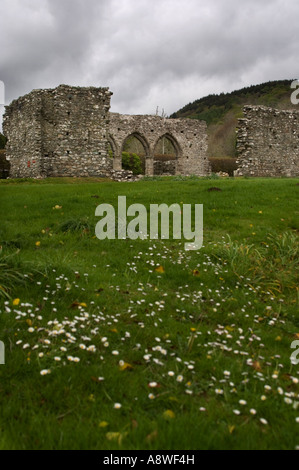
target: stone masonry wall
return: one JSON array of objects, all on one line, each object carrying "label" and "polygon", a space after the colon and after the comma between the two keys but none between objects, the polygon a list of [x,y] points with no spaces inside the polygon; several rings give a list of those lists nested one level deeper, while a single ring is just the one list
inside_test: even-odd
[{"label": "stone masonry wall", "polygon": [[294,177],[299,176],[299,111],[282,111],[262,106],[244,106],[244,119],[239,120],[237,135],[238,168],[235,173],[236,176],[277,177],[285,176],[290,177]]},{"label": "stone masonry wall", "polygon": [[110,125],[110,132],[109,139],[114,155],[114,168],[117,170],[121,168],[121,155],[126,139],[131,136],[135,137],[140,141],[143,146],[145,155],[145,168],[146,175],[154,175],[154,159],[155,149],[159,140],[163,137],[167,137],[172,143],[176,152],[176,174],[189,175],[194,174],[200,176],[204,176],[210,174],[210,166],[207,155],[207,149],[208,145],[207,136],[207,126],[205,122],[196,120],[186,119],[168,119],[157,116],[145,115],[122,115],[111,112]]},{"label": "stone masonry wall", "polygon": [[41,94],[34,93],[22,97],[12,102],[10,106],[6,108],[6,112],[3,124],[3,131],[8,140],[6,147],[6,159],[10,161],[11,167],[10,176],[14,178],[39,177],[41,172],[41,163],[42,159],[41,146],[42,139],[41,130]]},{"label": "stone masonry wall", "polygon": [[6,109],[3,126],[4,133],[8,139],[7,152],[7,158],[11,164],[11,177],[68,176],[106,176],[110,173],[113,163],[108,155],[108,144],[107,137],[109,124],[110,94],[108,88],[92,88],[71,87],[62,85],[52,90],[35,90],[29,94],[12,102]]},{"label": "stone masonry wall", "polygon": [[[111,93],[108,88],[90,87],[86,88],[61,85],[54,89],[36,90],[12,102],[6,109],[3,124],[3,130],[8,140],[6,153],[11,165],[10,177],[18,177],[91,176],[113,176],[115,171],[122,171],[122,153],[126,139],[134,135],[144,146],[146,175],[154,175],[154,155],[157,144],[162,137],[167,137],[175,147],[176,158],[169,168],[173,174],[206,176],[210,173],[210,166],[207,156],[207,127],[204,121],[185,119],[167,119],[157,116],[134,116],[109,113]],[[115,158],[109,157],[108,146],[110,142]]]},{"label": "stone masonry wall", "polygon": [[170,175],[175,175],[176,173],[176,160],[158,160],[154,159],[154,175],[161,175],[165,174]]}]

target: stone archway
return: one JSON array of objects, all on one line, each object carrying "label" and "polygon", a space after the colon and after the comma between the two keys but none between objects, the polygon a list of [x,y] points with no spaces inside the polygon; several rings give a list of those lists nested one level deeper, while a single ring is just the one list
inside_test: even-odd
[{"label": "stone archway", "polygon": [[155,148],[160,139],[167,138],[173,146],[176,160],[172,170],[176,174],[188,175],[195,174],[199,176],[203,176],[210,173],[210,169],[207,157],[207,142],[206,123],[200,121],[188,119],[168,119],[157,116],[145,115],[123,115],[115,113],[110,113],[110,135],[112,135],[119,151],[114,158],[114,169],[121,170],[121,154],[124,143],[128,137],[133,136],[141,143],[144,149],[145,157],[145,174],[148,176],[154,176],[154,160]]},{"label": "stone archway", "polygon": [[153,171],[154,175],[173,175],[177,174],[178,162],[182,155],[182,150],[179,144],[175,138],[168,132],[167,132],[158,138],[154,146],[153,154],[154,162],[153,167]]},{"label": "stone archway", "polygon": [[[128,151],[129,153],[133,153],[137,154],[140,158],[142,171],[143,174],[146,174],[148,162],[150,155],[150,147],[146,139],[141,133],[137,132],[132,132],[124,138],[121,147],[121,155],[123,155],[123,152]],[[134,149],[134,140],[140,145],[136,147],[136,143]]]},{"label": "stone archway", "polygon": [[115,140],[112,135],[109,135],[108,138],[108,154],[111,159],[112,159],[113,163],[113,169],[116,170],[121,170],[121,159],[119,162],[119,158],[120,152],[118,146],[115,141]]}]

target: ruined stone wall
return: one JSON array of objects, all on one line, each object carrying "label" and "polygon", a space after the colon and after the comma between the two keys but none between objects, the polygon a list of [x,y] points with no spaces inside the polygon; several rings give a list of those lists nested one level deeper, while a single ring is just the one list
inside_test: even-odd
[{"label": "ruined stone wall", "polygon": [[5,135],[8,139],[7,150],[7,156],[11,163],[11,177],[68,176],[106,176],[110,173],[113,163],[108,154],[108,143],[107,138],[109,125],[110,93],[108,88],[91,88],[71,87],[62,85],[52,90],[35,90],[29,94],[13,102],[6,109],[3,127]]},{"label": "ruined stone wall", "polygon": [[[166,169],[175,174],[206,176],[210,173],[210,166],[207,156],[207,127],[204,121],[185,119],[167,119],[157,116],[134,116],[109,113],[111,93],[108,88],[86,88],[61,85],[54,89],[36,90],[12,102],[6,109],[3,126],[4,133],[8,140],[6,152],[11,165],[10,177],[89,176],[113,176],[112,170],[118,171],[122,169],[122,153],[126,139],[133,135],[140,141],[144,149],[146,175],[154,175],[154,153],[160,138],[167,137],[174,146],[176,158]],[[113,150],[114,158],[109,157],[108,142]]]},{"label": "ruined stone wall", "polygon": [[109,121],[110,98],[111,94],[108,89],[98,88],[86,88],[61,86],[44,96],[43,105],[43,123],[44,171],[47,176],[100,176],[112,168],[112,161],[108,156],[107,137]]},{"label": "ruined stone wall", "polygon": [[36,177],[40,176],[42,156],[41,149],[42,138],[41,131],[41,94],[37,93],[32,93],[12,102],[10,106],[6,107],[6,111],[3,123],[3,131],[8,140],[6,147],[6,157],[11,165],[10,177],[17,178]]},{"label": "ruined stone wall", "polygon": [[205,122],[196,120],[186,119],[168,119],[157,116],[145,115],[122,115],[111,112],[109,140],[114,154],[114,163],[116,171],[121,168],[121,155],[126,139],[131,136],[135,137],[140,141],[144,148],[146,168],[146,175],[154,175],[154,159],[155,149],[159,141],[162,137],[166,137],[170,140],[174,147],[176,152],[176,174],[189,175],[194,174],[200,176],[204,176],[210,174],[210,167],[207,155],[207,126]]},{"label": "ruined stone wall", "polygon": [[176,173],[176,160],[162,160],[154,159],[154,175],[175,175]]},{"label": "ruined stone wall", "polygon": [[244,119],[240,119],[237,132],[237,136],[238,168],[235,173],[236,176],[277,177],[285,176],[290,177],[294,177],[299,176],[299,111],[282,111],[262,106],[246,106],[244,109]]}]

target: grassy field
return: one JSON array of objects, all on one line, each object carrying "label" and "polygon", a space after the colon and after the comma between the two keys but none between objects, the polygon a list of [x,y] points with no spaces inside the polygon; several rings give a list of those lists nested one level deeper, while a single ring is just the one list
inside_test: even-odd
[{"label": "grassy field", "polygon": [[[134,183],[116,183],[93,180],[0,181],[0,323],[0,338],[5,344],[6,364],[0,366],[0,398],[1,404],[0,449],[151,449],[178,450],[214,449],[295,449],[299,444],[299,366],[291,363],[291,344],[299,338],[298,294],[299,238],[298,179],[203,179],[165,178]],[[95,236],[95,207],[102,203],[117,204],[118,195],[126,195],[128,204],[141,203],[148,207],[152,203],[204,204],[204,246],[200,251],[184,252],[184,240],[98,240]]]}]

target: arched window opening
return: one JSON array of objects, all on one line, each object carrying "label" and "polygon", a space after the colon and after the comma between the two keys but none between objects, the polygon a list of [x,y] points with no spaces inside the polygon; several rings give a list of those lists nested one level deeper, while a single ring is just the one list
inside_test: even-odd
[{"label": "arched window opening", "polygon": [[174,145],[176,144],[173,138],[168,135],[163,135],[158,141],[155,147],[154,152],[154,175],[176,175],[176,170],[177,160],[179,155],[178,148]]},{"label": "arched window opening", "polygon": [[122,151],[122,168],[125,170],[131,170],[135,175],[141,174],[145,175],[145,160],[148,153],[147,145],[144,139],[138,134],[132,134],[126,138],[123,144]]}]

